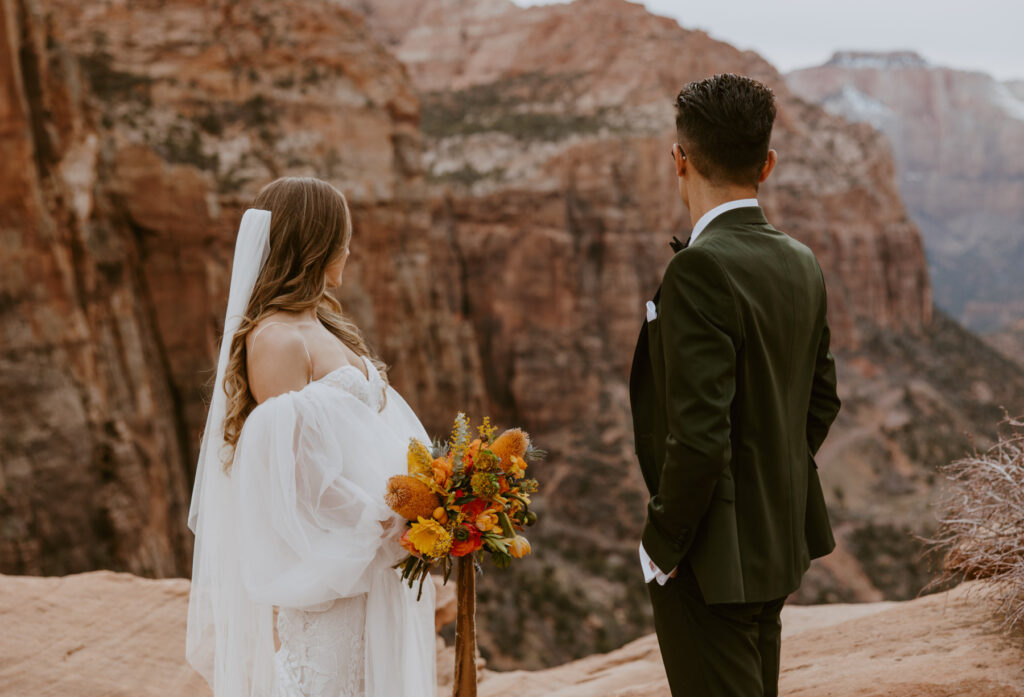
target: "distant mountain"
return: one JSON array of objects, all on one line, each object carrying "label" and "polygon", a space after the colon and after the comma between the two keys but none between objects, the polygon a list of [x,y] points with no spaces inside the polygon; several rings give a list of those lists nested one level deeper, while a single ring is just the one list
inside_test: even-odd
[{"label": "distant mountain", "polygon": [[933,66],[913,52],[838,52],[825,65],[791,72],[786,79],[794,91],[847,118],[872,124],[888,136],[897,164],[900,188],[908,209],[923,233],[937,304],[973,330],[984,332],[996,331],[1024,317],[1024,165],[1024,81],[1000,82],[985,74]]}]

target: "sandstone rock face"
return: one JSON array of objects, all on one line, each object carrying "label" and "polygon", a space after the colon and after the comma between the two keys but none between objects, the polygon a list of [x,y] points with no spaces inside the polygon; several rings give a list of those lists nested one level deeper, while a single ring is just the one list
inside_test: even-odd
[{"label": "sandstone rock face", "polygon": [[[77,697],[196,697],[212,694],[205,682],[185,661],[184,646],[189,586],[187,579],[149,580],[122,573],[103,571],[54,578],[0,576],[0,611],[5,629],[0,638],[0,697],[71,693]],[[1024,694],[1024,670],[1020,658],[1024,647],[1019,640],[1002,637],[997,629],[993,606],[973,584],[946,593],[907,602],[784,608],[781,693],[798,697],[936,697],[1019,697]],[[609,654],[596,655],[546,671],[482,672],[480,697],[592,697],[669,696],[656,638],[651,634]],[[438,641],[439,694],[450,692],[451,652]]]},{"label": "sandstone rock face", "polygon": [[139,263],[142,253],[137,236],[112,234],[108,224],[93,224],[104,203],[95,198],[102,138],[83,103],[85,89],[76,63],[53,46],[33,1],[5,0],[0,5],[0,174],[0,244],[3,250],[0,274],[0,391],[4,392],[0,458],[0,570],[49,574],[111,565],[154,576],[180,573],[189,554],[181,517],[187,513],[188,474],[183,465],[187,449],[177,427],[175,391],[163,368],[166,357],[154,312],[154,297]]},{"label": "sandstone rock face", "polygon": [[146,273],[162,291],[154,309],[167,343],[171,374],[191,412],[187,416],[190,435],[201,429],[204,413],[197,376],[209,372],[226,290],[226,269],[239,214],[261,185],[281,175],[313,175],[331,180],[348,195],[355,216],[354,265],[341,299],[387,360],[396,364],[393,380],[414,403],[436,403],[439,412],[473,400],[473,386],[461,376],[474,374],[466,328],[452,312],[457,287],[436,274],[430,262],[453,265],[450,242],[427,227],[417,126],[418,102],[402,65],[370,35],[360,15],[329,4],[254,2],[245,3],[165,1],[129,7],[113,1],[84,4],[62,0],[45,1],[62,42],[78,55],[91,76],[95,104],[109,128],[112,169],[104,177],[128,224],[144,236]]},{"label": "sandstone rock face", "polygon": [[[970,587],[961,587],[951,592],[902,603],[801,607],[787,606],[783,611],[783,640],[779,693],[796,697],[933,697],[937,696],[1012,697],[1024,696],[1024,669],[1020,660],[1024,646],[1019,638],[999,637],[991,603],[970,594]],[[649,635],[609,654],[597,655],[552,669],[534,672],[519,671],[486,675],[480,687],[481,697],[631,697],[635,695],[666,697],[670,695],[656,638]]]},{"label": "sandstone rock face", "polygon": [[[782,164],[761,195],[766,209],[778,226],[814,247],[831,282],[831,299],[840,345],[856,344],[855,321],[861,319],[892,329],[916,329],[928,324],[931,296],[919,237],[893,187],[893,164],[884,143],[873,132],[833,118],[792,95],[777,72],[757,55],[740,51],[620,0],[600,1],[509,10],[498,18],[450,15],[432,28],[421,23],[394,48],[424,95],[423,130],[428,138],[426,164],[438,192],[485,202],[509,192],[538,195],[572,192],[575,209],[534,207],[510,221],[522,229],[550,227],[553,217],[559,227],[595,217],[609,229],[601,249],[587,250],[591,256],[618,257],[632,269],[606,268],[605,273],[639,287],[640,295],[649,294],[669,253],[663,243],[656,246],[658,257],[635,259],[637,242],[651,247],[686,229],[685,211],[674,194],[675,182],[665,153],[675,138],[671,101],[684,82],[731,69],[763,80],[777,91],[780,111],[774,138]],[[635,331],[637,290],[616,294],[620,307],[607,314],[613,328],[625,321]],[[449,215],[466,215],[457,207]]]},{"label": "sandstone rock face", "polygon": [[986,341],[1005,357],[1024,367],[1024,317],[1006,326],[999,332],[986,335]]},{"label": "sandstone rock face", "polygon": [[894,152],[901,190],[909,212],[922,230],[932,269],[937,304],[975,330],[993,331],[1024,317],[1024,276],[1019,272],[1024,255],[1024,151],[1024,102],[1019,83],[1002,83],[982,73],[935,67],[913,54],[838,53],[823,66],[792,72],[786,79],[795,92],[853,120],[871,123],[885,133]]},{"label": "sandstone rock face", "polygon": [[107,566],[156,576],[188,574],[191,556],[185,514],[226,295],[231,249],[239,215],[260,185],[280,175],[317,174],[348,192],[355,216],[354,264],[342,300],[388,361],[396,363],[391,379],[414,404],[430,404],[423,416],[429,425],[442,429],[456,407],[472,408],[479,393],[471,330],[455,313],[458,286],[434,271],[434,263],[454,267],[450,239],[432,234],[423,193],[417,124],[418,103],[400,63],[370,37],[359,15],[324,5],[311,17],[307,4],[154,2],[45,3],[46,16],[29,0],[4,4],[3,118],[4,244],[1,387],[22,401],[3,410],[0,570],[52,574]]},{"label": "sandstone rock face", "polygon": [[[213,694],[203,677],[187,663],[184,652],[189,592],[188,579],[144,579],[125,573],[99,571],[52,578],[0,575],[0,616],[5,621],[0,643],[0,697],[20,697],[24,695],[73,695],[77,697],[205,697]],[[438,642],[439,676],[451,672],[451,661],[442,641]],[[446,606],[440,603],[438,624],[446,623],[441,611]]]}]

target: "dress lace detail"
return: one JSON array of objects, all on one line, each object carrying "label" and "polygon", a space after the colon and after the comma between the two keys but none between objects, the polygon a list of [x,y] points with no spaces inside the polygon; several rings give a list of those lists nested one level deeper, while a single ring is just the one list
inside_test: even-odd
[{"label": "dress lace detail", "polygon": [[[365,657],[365,643],[366,595],[336,599],[304,608],[280,608],[276,624],[282,647],[275,653],[275,681],[274,697],[365,697],[364,661]],[[347,391],[376,412],[384,407],[386,385],[373,364],[364,357],[368,378],[355,366],[345,364],[314,382]]]},{"label": "dress lace detail", "polygon": [[273,697],[363,697],[365,693],[364,662],[365,647],[364,630],[366,615],[366,595],[334,600],[308,608],[280,608],[277,623],[281,646],[275,655],[277,679]]},{"label": "dress lace detail", "polygon": [[320,378],[316,382],[326,385],[337,387],[350,393],[372,409],[378,411],[383,408],[384,404],[386,384],[374,365],[367,358],[362,357],[368,377],[364,376],[356,366],[344,365]]}]

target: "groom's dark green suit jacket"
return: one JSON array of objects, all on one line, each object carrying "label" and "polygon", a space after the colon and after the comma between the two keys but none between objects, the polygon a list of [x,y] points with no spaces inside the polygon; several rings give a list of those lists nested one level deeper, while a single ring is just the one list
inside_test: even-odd
[{"label": "groom's dark green suit jacket", "polygon": [[831,552],[834,542],[814,458],[839,410],[834,362],[829,349],[825,283],[818,262],[809,248],[770,226],[759,207],[732,209],[713,219],[692,245],[674,254],[654,301],[658,316],[644,324],[636,349],[629,383],[638,459],[651,497],[641,542],[650,557],[664,572],[689,562],[707,603],[767,602],[795,591],[811,559]]}]

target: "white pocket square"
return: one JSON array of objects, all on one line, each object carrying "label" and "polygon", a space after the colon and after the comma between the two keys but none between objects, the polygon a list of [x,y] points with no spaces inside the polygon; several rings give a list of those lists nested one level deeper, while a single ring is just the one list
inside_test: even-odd
[{"label": "white pocket square", "polygon": [[655,305],[653,301],[646,301],[646,318],[648,322],[652,321],[657,319],[657,310]]}]

